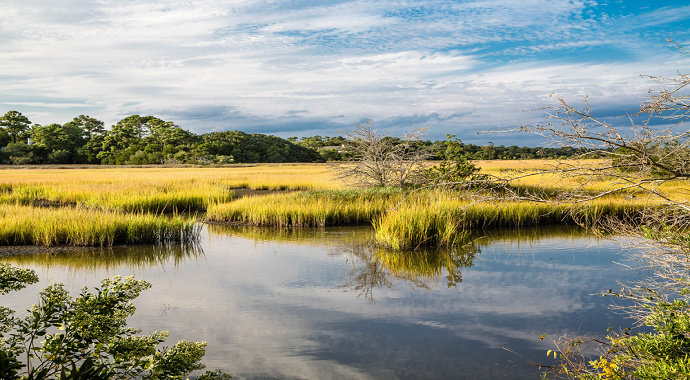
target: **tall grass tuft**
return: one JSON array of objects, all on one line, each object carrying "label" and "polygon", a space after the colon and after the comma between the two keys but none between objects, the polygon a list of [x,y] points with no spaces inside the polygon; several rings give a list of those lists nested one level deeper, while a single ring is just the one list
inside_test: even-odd
[{"label": "tall grass tuft", "polygon": [[374,220],[375,238],[378,244],[396,250],[410,249],[422,246],[453,246],[466,241],[474,232],[493,227],[514,227],[556,224],[590,224],[604,217],[625,217],[644,210],[645,204],[625,202],[621,199],[601,199],[576,205],[570,204],[517,201],[473,202],[453,197],[450,193],[435,192],[433,200],[427,194],[412,198]]},{"label": "tall grass tuft", "polygon": [[199,227],[192,219],[178,216],[166,217],[142,213],[127,213],[116,211],[102,211],[80,207],[55,209],[45,208],[36,208],[18,205],[0,205],[0,245],[29,245],[50,246],[59,245],[82,246],[111,246],[117,244],[158,244],[172,242],[192,242],[199,238]]},{"label": "tall grass tuft", "polygon": [[327,226],[369,223],[380,216],[387,210],[403,199],[405,193],[402,189],[390,188],[380,188],[378,189],[356,190],[312,191],[283,194],[274,194],[258,197],[249,197],[228,203],[222,203],[209,206],[207,213],[207,219],[212,222],[240,222],[245,224],[266,226],[289,227]]}]

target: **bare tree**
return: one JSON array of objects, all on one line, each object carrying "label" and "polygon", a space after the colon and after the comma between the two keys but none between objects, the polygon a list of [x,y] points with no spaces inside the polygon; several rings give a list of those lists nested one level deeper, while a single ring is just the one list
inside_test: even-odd
[{"label": "bare tree", "polygon": [[[563,161],[543,172],[566,173],[570,176],[580,178],[582,185],[570,192],[569,196],[587,200],[615,193],[636,191],[642,194],[658,197],[675,206],[690,212],[690,207],[685,199],[672,196],[660,186],[666,182],[690,178],[690,132],[686,128],[687,113],[680,113],[669,94],[679,91],[688,84],[688,77],[683,77],[684,81],[677,82],[677,87],[672,91],[664,90],[642,105],[641,110],[628,118],[631,124],[626,134],[622,129],[592,115],[591,109],[586,97],[582,108],[576,108],[561,97],[555,97],[556,104],[546,108],[548,115],[559,122],[555,124],[548,124],[521,126],[519,130],[538,134],[550,138],[554,144],[588,148],[589,154],[607,158],[599,164],[584,166],[575,161]],[[596,183],[605,185],[604,189],[594,192],[588,190],[589,184]],[[660,120],[671,121],[670,125],[660,128],[655,126]],[[639,125],[633,118],[645,117]],[[668,114],[674,107],[674,114]]]},{"label": "bare tree", "polygon": [[[586,378],[688,378],[690,371],[686,363],[690,350],[690,211],[688,180],[690,176],[690,132],[688,128],[690,104],[687,92],[690,81],[689,75],[678,73],[675,78],[652,77],[660,86],[660,90],[650,91],[650,98],[641,105],[639,112],[627,116],[630,128],[615,127],[609,120],[594,117],[586,98],[581,109],[556,96],[555,104],[545,109],[555,123],[521,126],[520,130],[539,134],[552,139],[554,143],[585,147],[604,159],[599,164],[585,165],[575,162],[560,162],[545,172],[576,177],[580,182],[579,186],[561,195],[561,199],[572,202],[580,202],[616,193],[649,200],[649,206],[643,213],[624,220],[601,220],[603,227],[622,237],[621,241],[635,252],[633,256],[646,271],[645,279],[631,284],[621,284],[621,291],[608,291],[611,296],[622,298],[628,302],[615,307],[634,319],[637,324],[653,327],[653,332],[647,334],[625,331],[611,333],[606,341],[582,337],[565,337],[556,341],[560,354],[560,364],[553,368],[553,377]],[[582,353],[586,346],[599,349],[600,357],[594,360]]]},{"label": "bare tree", "polygon": [[424,178],[425,168],[423,161],[429,157],[429,151],[420,144],[420,139],[427,129],[413,129],[400,139],[397,139],[373,129],[371,119],[355,126],[351,131],[344,132],[345,136],[349,141],[350,148],[354,154],[355,162],[350,165],[343,165],[340,169],[340,178],[361,186],[404,186],[419,183]]}]

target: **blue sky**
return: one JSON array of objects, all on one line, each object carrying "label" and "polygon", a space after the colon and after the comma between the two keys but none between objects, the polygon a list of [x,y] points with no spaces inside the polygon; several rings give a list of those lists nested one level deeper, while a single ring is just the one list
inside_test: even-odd
[{"label": "blue sky", "polygon": [[664,41],[669,36],[682,45],[690,46],[690,4],[686,1],[579,1],[575,0],[465,1],[263,1],[241,0],[156,1],[104,0],[3,0],[0,23],[0,112],[17,109],[36,123],[65,122],[80,114],[89,114],[111,124],[130,114],[150,114],[172,121],[196,133],[232,129],[289,136],[332,135],[365,119],[373,119],[376,126],[397,135],[412,127],[428,127],[430,139],[454,133],[467,142],[535,145],[532,136],[477,134],[482,131],[503,129],[545,120],[543,113],[523,111],[549,104],[549,95],[555,93],[575,101],[588,94],[596,112],[619,115],[636,109],[654,83],[640,74],[671,75],[688,67],[688,59]]}]

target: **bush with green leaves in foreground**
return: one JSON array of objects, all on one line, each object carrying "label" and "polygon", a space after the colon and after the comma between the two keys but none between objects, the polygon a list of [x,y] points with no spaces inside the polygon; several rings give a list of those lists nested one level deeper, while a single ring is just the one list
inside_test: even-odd
[{"label": "bush with green leaves in foreground", "polygon": [[[140,335],[140,330],[127,327],[126,318],[134,314],[135,308],[131,301],[151,285],[147,282],[128,278],[116,277],[102,281],[101,286],[92,292],[84,288],[76,298],[72,298],[62,284],[52,284],[39,293],[39,302],[33,306],[24,318],[15,318],[13,310],[0,306],[0,378],[8,380],[23,379],[41,380],[56,379],[184,379],[190,372],[204,368],[200,361],[205,353],[206,342],[189,342],[183,340],[168,348],[159,348],[169,335],[166,331],[155,332],[149,335]],[[38,281],[36,274],[32,270],[18,268],[5,264],[0,264],[0,295]],[[207,371],[201,378],[208,379],[227,379],[231,376],[219,371]]]}]

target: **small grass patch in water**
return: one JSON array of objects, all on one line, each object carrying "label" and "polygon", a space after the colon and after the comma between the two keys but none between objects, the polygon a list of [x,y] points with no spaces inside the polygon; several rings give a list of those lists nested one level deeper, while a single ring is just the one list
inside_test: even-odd
[{"label": "small grass patch in water", "polygon": [[473,202],[455,197],[450,193],[435,192],[432,199],[426,194],[409,199],[398,207],[384,214],[373,222],[376,242],[380,245],[396,250],[410,249],[422,246],[454,246],[467,241],[473,233],[488,228],[533,226],[555,224],[589,224],[603,217],[625,217],[641,211],[648,206],[642,203],[629,202],[619,198],[601,199],[575,205],[552,202],[504,201],[486,202]]},{"label": "small grass patch in water", "polygon": [[172,242],[188,242],[197,240],[199,233],[199,228],[193,219],[179,216],[167,217],[143,213],[125,213],[117,211],[103,211],[81,207],[56,209],[48,208],[36,208],[18,205],[0,205],[0,245],[28,245],[51,246],[59,245],[82,246],[111,246],[117,244],[158,244]]},{"label": "small grass patch in water", "polygon": [[212,222],[237,222],[254,225],[285,227],[303,227],[345,225],[369,223],[402,200],[405,194],[404,190],[393,188],[380,188],[378,189],[355,190],[312,191],[284,194],[273,194],[257,197],[249,197],[228,203],[222,203],[209,206],[207,213],[208,220]]}]

